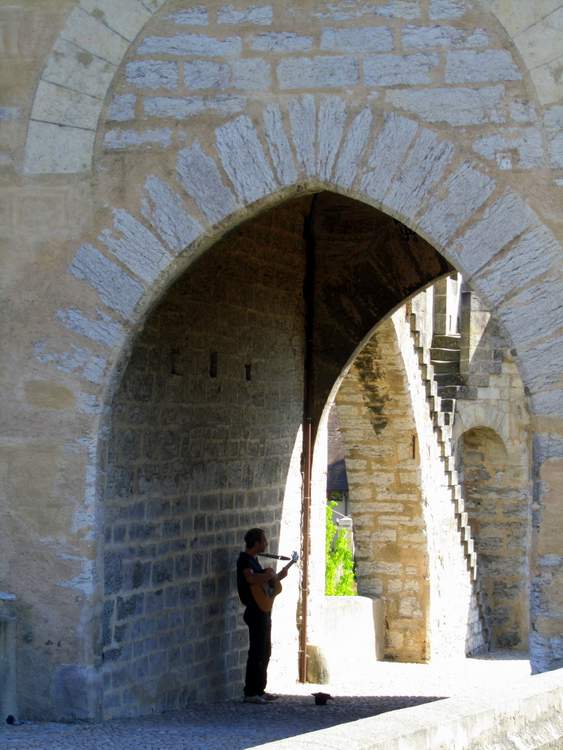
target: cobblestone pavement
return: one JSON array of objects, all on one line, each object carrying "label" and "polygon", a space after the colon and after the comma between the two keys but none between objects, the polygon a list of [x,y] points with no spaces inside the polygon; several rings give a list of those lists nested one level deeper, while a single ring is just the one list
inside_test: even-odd
[{"label": "cobblestone pavement", "polygon": [[[192,706],[185,711],[140,719],[116,720],[101,724],[68,724],[25,722],[18,726],[4,726],[0,728],[0,750],[247,750],[263,743],[297,735],[442,698],[463,694],[496,682],[501,686],[525,678],[530,672],[525,655],[494,653],[486,657],[429,665],[404,664],[377,662],[343,680],[319,687],[308,685],[281,685],[279,700],[269,705],[260,706],[231,702]],[[323,707],[315,706],[310,693],[317,689],[330,693],[336,698]]]}]

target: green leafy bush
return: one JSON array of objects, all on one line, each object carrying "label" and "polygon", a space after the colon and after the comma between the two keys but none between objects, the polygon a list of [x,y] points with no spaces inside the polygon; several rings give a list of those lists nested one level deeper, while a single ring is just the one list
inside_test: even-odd
[{"label": "green leafy bush", "polygon": [[325,542],[326,558],[325,581],[325,594],[331,596],[350,596],[357,595],[357,591],[355,575],[355,567],[352,553],[345,530],[338,528],[333,520],[333,509],[337,503],[328,501],[326,507],[326,531]]}]

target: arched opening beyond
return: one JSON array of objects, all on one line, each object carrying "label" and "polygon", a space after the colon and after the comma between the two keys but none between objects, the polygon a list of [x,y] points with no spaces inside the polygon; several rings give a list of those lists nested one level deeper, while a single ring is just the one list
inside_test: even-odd
[{"label": "arched opening beyond", "polygon": [[[335,193],[323,192],[284,202],[234,229],[199,258],[154,307],[136,341],[110,405],[103,452],[104,596],[101,651],[104,675],[104,716],[131,715],[239,694],[247,645],[231,570],[245,531],[252,526],[264,527],[274,548],[300,548],[302,518],[301,433],[305,378],[311,378],[313,394],[311,414],[315,430],[337,382],[373,328],[414,293],[452,270],[442,256],[412,231],[380,211]],[[278,669],[297,675],[298,578],[288,582],[283,610],[276,616]],[[306,307],[314,305],[313,359],[308,374],[304,370]],[[315,265],[314,295],[307,301],[302,289],[311,254]],[[444,630],[445,609],[436,619],[436,633]],[[436,555],[438,569],[446,559]]]}]

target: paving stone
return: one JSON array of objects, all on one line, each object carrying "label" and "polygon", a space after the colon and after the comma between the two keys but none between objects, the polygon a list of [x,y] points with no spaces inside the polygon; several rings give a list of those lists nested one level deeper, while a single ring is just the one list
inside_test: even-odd
[{"label": "paving stone", "polygon": [[290,100],[288,107],[292,136],[299,164],[305,173],[310,176],[315,175],[316,159],[316,110],[315,99],[313,95],[306,95],[301,98]]},{"label": "paving stone", "polygon": [[145,190],[141,206],[141,211],[143,215],[156,229],[170,250],[176,253],[180,252],[193,242],[203,231],[199,223],[189,215],[183,202],[179,195],[173,191],[167,183],[155,176],[149,176],[145,183]]},{"label": "paving stone", "polygon": [[279,182],[284,185],[291,185],[297,180],[297,173],[293,155],[285,129],[281,110],[278,104],[269,104],[264,111],[264,131],[273,165],[274,165],[278,178]]},{"label": "paving stone", "polygon": [[376,26],[374,27],[346,28],[333,28],[323,29],[321,36],[321,42],[320,46],[322,50],[337,51],[349,53],[356,52],[389,52],[394,48],[391,30],[385,27]]},{"label": "paving stone", "polygon": [[268,32],[252,36],[250,40],[250,46],[252,50],[273,53],[284,53],[291,52],[306,51],[312,48],[314,44],[313,37],[300,35],[294,32]]},{"label": "paving stone", "polygon": [[445,79],[447,83],[466,83],[520,80],[522,76],[510,53],[505,50],[487,50],[481,51],[466,50],[448,52],[446,56],[446,64]]},{"label": "paving stone", "polygon": [[107,115],[107,120],[112,121],[123,122],[135,119],[135,109],[137,98],[134,94],[124,94],[115,96],[114,96],[108,108]]},{"label": "paving stone", "polygon": [[60,38],[54,45],[52,54],[48,58],[42,73],[42,80],[61,85],[73,90],[103,99],[116,73],[116,66],[112,63],[101,59],[75,45]]},{"label": "paving stone", "polygon": [[458,240],[454,244],[452,252],[459,257],[465,274],[469,276],[474,274],[486,264],[491,262],[496,253],[530,227],[538,224],[538,218],[520,197],[512,193],[507,193],[487,209],[482,219],[478,221]]},{"label": "paving stone", "polygon": [[65,308],[57,311],[56,318],[69,329],[98,343],[108,347],[119,347],[125,338],[125,332],[122,326],[110,316],[99,310],[96,319],[91,319],[81,311],[75,308]]},{"label": "paving stone", "polygon": [[188,8],[176,12],[166,16],[167,20],[171,20],[174,24],[181,25],[207,26],[209,22],[208,12],[206,6],[195,6],[197,7]]},{"label": "paving stone", "polygon": [[85,51],[114,64],[119,65],[128,48],[129,44],[124,38],[87,13],[78,6],[68,16],[61,32],[61,38],[73,43]]},{"label": "paving stone", "polygon": [[195,96],[191,97],[148,97],[144,99],[144,113],[148,116],[163,118],[183,119],[207,113],[212,114],[233,114],[243,111],[246,106],[246,99],[238,96],[220,95],[212,97]]},{"label": "paving stone", "polygon": [[352,57],[325,56],[327,57],[299,58],[289,58],[280,62],[277,67],[277,77],[281,90],[320,88],[326,88],[355,85],[359,79],[359,66],[357,61]]},{"label": "paving stone", "polygon": [[76,254],[69,268],[70,273],[79,279],[85,281],[96,290],[104,303],[109,307],[118,311],[126,317],[130,316],[144,292],[144,287],[91,245],[83,245]]},{"label": "paving stone", "polygon": [[206,154],[197,142],[190,147],[180,151],[177,160],[177,173],[181,183],[189,195],[194,199],[205,216],[213,223],[217,222],[234,211],[237,205],[233,194],[223,183],[217,166],[211,157]]},{"label": "paving stone", "polygon": [[242,116],[220,127],[216,131],[217,148],[225,169],[243,203],[249,203],[274,192],[276,187],[274,178],[256,131],[249,117]]},{"label": "paving stone", "polygon": [[432,202],[420,221],[419,226],[441,245],[445,246],[447,242],[453,235],[489,197],[495,188],[495,183],[489,176],[478,171],[468,162],[464,162],[448,179],[445,184],[446,197],[442,200],[436,200]]},{"label": "paving stone", "polygon": [[434,71],[440,61],[439,54],[416,54],[412,55],[382,55],[364,59],[364,78],[367,86],[390,86],[404,84],[414,85],[418,84],[431,83],[434,77]]},{"label": "paving stone", "polygon": [[218,9],[218,23],[223,24],[238,25],[242,24],[247,25],[271,25],[273,18],[273,11],[271,6],[254,6],[243,9],[238,9],[231,6],[225,6]]},{"label": "paving stone", "polygon": [[404,109],[420,116],[430,122],[446,122],[455,126],[478,124],[489,122],[502,122],[504,118],[499,108],[504,94],[504,87],[499,85],[492,87],[483,87],[479,89],[461,88],[440,88],[413,90],[399,90],[389,91],[386,95],[387,100],[396,108]]},{"label": "paving stone", "polygon": [[36,93],[33,105],[32,117],[40,121],[93,130],[96,129],[101,109],[101,100],[88,95],[79,93],[49,82],[40,81]]},{"label": "paving stone", "polygon": [[370,135],[373,116],[370,108],[364,108],[354,119],[351,125],[347,131],[345,141],[338,160],[335,172],[335,182],[339,185],[346,187],[351,187],[356,177]]},{"label": "paving stone", "polygon": [[407,26],[401,32],[402,45],[406,49],[413,49],[463,47],[478,47],[489,46],[489,35],[483,29],[473,29],[469,31],[457,27],[440,24],[432,26]]},{"label": "paving stone", "polygon": [[238,60],[231,64],[208,61],[194,61],[184,65],[185,82],[188,87],[195,89],[218,88],[222,89],[229,88],[252,90],[265,90],[271,86],[271,68],[270,64],[261,59]]},{"label": "paving stone", "polygon": [[126,76],[128,83],[140,88],[156,89],[163,88],[170,90],[176,89],[178,85],[178,65],[174,62],[170,62],[151,60],[135,61],[131,62],[126,65]]},{"label": "paving stone", "polygon": [[242,49],[242,40],[238,37],[228,37],[224,39],[217,39],[210,36],[199,34],[183,34],[167,37],[160,37],[154,36],[146,37],[141,43],[137,52],[142,55],[149,54],[192,55],[214,57],[220,57],[234,55],[239,55]]},{"label": "paving stone", "polygon": [[107,229],[102,231],[98,238],[117,258],[140,278],[149,283],[153,282],[170,265],[171,257],[164,247],[158,240],[144,225],[123,209],[113,209],[113,231]]},{"label": "paving stone", "polygon": [[116,2],[112,0],[80,0],[80,6],[90,14],[100,20],[110,28],[130,41],[134,40],[137,35],[151,18],[153,14],[136,0],[120,0]]},{"label": "paving stone", "polygon": [[167,147],[171,145],[172,139],[172,131],[168,128],[161,128],[159,129],[135,130],[113,129],[106,132],[104,138],[104,148],[111,150],[124,150],[132,148],[158,146]]},{"label": "paving stone", "polygon": [[382,129],[376,136],[372,150],[368,160],[366,171],[361,183],[362,189],[371,197],[377,200],[382,200],[390,186],[411,143],[418,128],[417,123],[413,121],[395,114],[386,115]]},{"label": "paving stone", "polygon": [[454,153],[454,146],[449,142],[441,139],[431,131],[422,128],[413,144],[407,157],[400,168],[385,197],[385,204],[406,217],[411,217],[417,212],[428,193],[440,180],[452,158]]},{"label": "paving stone", "polygon": [[317,173],[323,179],[329,180],[331,175],[342,137],[347,115],[345,102],[341,97],[331,96],[322,98],[320,103],[318,117]]}]

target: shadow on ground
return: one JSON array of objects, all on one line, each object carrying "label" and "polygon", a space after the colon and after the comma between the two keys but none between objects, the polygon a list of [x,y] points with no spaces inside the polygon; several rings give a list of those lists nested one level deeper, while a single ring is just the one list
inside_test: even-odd
[{"label": "shadow on ground", "polygon": [[267,705],[256,705],[234,702],[194,705],[182,711],[135,719],[115,720],[100,724],[85,724],[25,723],[21,726],[0,728],[0,749],[45,750],[52,748],[59,750],[98,750],[107,748],[113,750],[226,750],[247,750],[261,744],[296,736],[392,711],[442,699],[440,697],[416,696],[336,696],[324,706],[316,706],[312,696],[294,695],[280,695],[279,700]]}]

